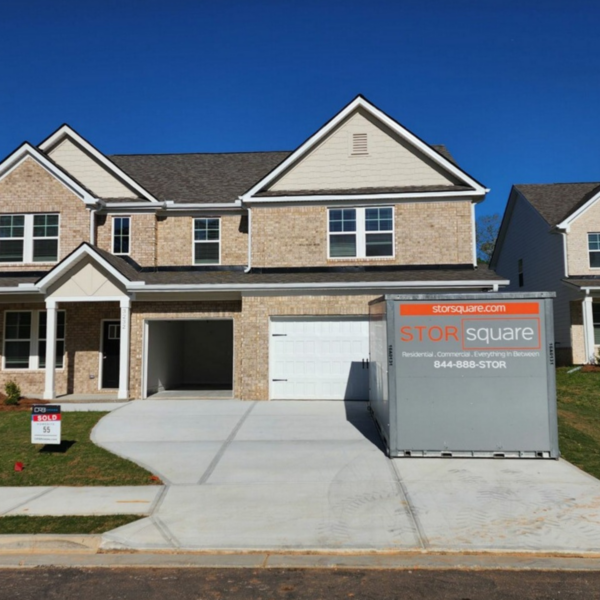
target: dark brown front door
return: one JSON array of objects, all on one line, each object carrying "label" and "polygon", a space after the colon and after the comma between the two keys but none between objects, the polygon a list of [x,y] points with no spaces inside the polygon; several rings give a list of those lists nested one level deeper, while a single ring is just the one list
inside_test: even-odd
[{"label": "dark brown front door", "polygon": [[102,388],[108,388],[115,389],[119,387],[120,348],[120,321],[106,321],[103,323],[102,382]]}]

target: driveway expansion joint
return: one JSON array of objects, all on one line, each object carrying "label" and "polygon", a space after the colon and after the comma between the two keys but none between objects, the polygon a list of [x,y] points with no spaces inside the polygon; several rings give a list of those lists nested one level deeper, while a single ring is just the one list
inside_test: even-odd
[{"label": "driveway expansion joint", "polygon": [[249,408],[248,408],[234,427],[227,438],[224,442],[199,480],[197,485],[204,485],[210,477],[221,460],[225,452],[232,442],[242,426],[258,402],[254,401]]}]

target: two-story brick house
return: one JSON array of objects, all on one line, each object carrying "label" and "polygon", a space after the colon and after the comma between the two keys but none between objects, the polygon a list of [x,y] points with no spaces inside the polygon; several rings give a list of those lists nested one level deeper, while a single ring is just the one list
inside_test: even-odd
[{"label": "two-story brick house", "polygon": [[600,345],[600,202],[600,182],[584,183],[534,184],[512,186],[490,266],[511,281],[507,291],[555,291],[554,316],[557,361],[561,364],[577,364],[596,362]]},{"label": "two-story brick house", "polygon": [[36,147],[25,142],[0,164],[0,330],[2,358],[0,383],[14,378],[28,395],[39,394],[49,399],[65,394],[118,393],[119,398],[142,398],[166,390],[196,390],[199,396],[217,390],[244,399],[327,398],[365,398],[368,393],[368,302],[383,293],[493,290],[507,283],[488,269],[476,265],[474,207],[488,191],[458,166],[443,146],[430,146],[359,95],[293,152],[106,156],[65,124]]}]

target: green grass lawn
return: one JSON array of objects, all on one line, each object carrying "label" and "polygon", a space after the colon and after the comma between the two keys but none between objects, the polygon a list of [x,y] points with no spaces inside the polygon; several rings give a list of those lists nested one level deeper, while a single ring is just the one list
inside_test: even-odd
[{"label": "green grass lawn", "polygon": [[114,515],[92,516],[62,516],[58,517],[38,516],[17,516],[0,517],[0,534],[99,534],[143,518],[138,515]]},{"label": "green grass lawn", "polygon": [[[62,437],[63,443],[60,447],[36,445],[30,443],[31,414],[28,410],[19,412],[0,412],[0,486],[94,486],[147,485],[161,482],[150,479],[152,474],[132,462],[121,458],[93,444],[90,439],[90,432],[99,419],[107,413],[100,412],[68,412],[62,414]],[[22,462],[25,469],[21,472],[14,472],[14,462]]]},{"label": "green grass lawn", "polygon": [[583,373],[579,371],[571,374],[567,374],[568,368],[558,368],[557,373],[557,390],[559,421],[559,445],[562,457],[592,475],[600,479],[600,372]]}]

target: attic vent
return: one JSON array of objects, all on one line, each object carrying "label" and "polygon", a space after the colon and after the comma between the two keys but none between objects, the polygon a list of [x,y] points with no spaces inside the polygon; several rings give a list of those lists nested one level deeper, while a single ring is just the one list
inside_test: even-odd
[{"label": "attic vent", "polygon": [[351,155],[367,155],[368,153],[367,133],[352,133],[352,148]]}]

